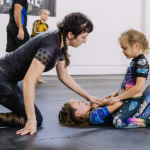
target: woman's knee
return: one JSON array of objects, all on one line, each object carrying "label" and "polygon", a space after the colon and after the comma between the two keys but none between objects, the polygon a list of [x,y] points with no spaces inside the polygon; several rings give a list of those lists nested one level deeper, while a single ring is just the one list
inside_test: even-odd
[{"label": "woman's knee", "polygon": [[37,116],[37,127],[40,127],[42,125],[43,121],[43,116],[41,114]]}]

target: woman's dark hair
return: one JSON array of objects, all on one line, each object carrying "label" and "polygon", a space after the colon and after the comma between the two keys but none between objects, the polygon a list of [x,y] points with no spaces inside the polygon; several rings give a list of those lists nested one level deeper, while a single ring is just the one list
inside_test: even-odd
[{"label": "woman's dark hair", "polygon": [[64,18],[61,23],[60,21],[57,26],[59,31],[59,33],[63,35],[64,48],[65,56],[66,68],[70,63],[70,61],[68,57],[71,56],[68,53],[68,46],[66,44],[66,37],[68,33],[68,32],[72,32],[75,38],[77,38],[81,33],[85,33],[85,32],[89,33],[93,31],[93,24],[84,14],[77,12],[76,13],[72,13],[64,17]]}]

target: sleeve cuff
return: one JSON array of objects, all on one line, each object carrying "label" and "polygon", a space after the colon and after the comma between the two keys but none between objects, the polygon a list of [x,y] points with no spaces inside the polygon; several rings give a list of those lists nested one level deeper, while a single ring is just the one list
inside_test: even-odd
[{"label": "sleeve cuff", "polygon": [[46,66],[45,60],[44,62],[40,57],[35,56],[34,58],[38,60],[45,66]]},{"label": "sleeve cuff", "polygon": [[23,8],[23,4],[20,2],[15,2],[15,4],[20,4]]},{"label": "sleeve cuff", "polygon": [[147,79],[148,74],[139,73],[138,72],[137,77],[142,77]]}]

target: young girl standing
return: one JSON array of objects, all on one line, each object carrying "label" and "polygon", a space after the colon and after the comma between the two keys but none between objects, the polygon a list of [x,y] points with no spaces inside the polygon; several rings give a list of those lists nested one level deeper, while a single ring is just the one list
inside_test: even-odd
[{"label": "young girl standing", "polygon": [[[77,101],[70,101],[63,106],[59,114],[59,120],[62,125],[88,125],[89,123],[94,124],[110,124],[112,121],[116,128],[126,128],[145,127],[150,125],[150,120],[144,117],[142,113],[138,113],[139,112],[144,99],[142,93],[148,74],[149,70],[149,65],[147,60],[143,54],[148,54],[149,45],[145,35],[136,30],[130,29],[122,34],[119,40],[123,52],[127,59],[133,58],[126,72],[119,91],[113,93],[107,96],[105,100],[100,102],[104,105],[110,105],[106,107],[100,107],[97,105],[91,106],[83,102]],[[118,108],[116,115],[113,120],[111,114],[115,112]],[[150,88],[148,87],[144,92],[146,96]],[[147,111],[147,107],[143,112]],[[92,108],[97,108],[93,110]],[[141,116],[136,115],[138,114]]]},{"label": "young girl standing", "polygon": [[107,105],[110,105],[115,102],[119,101],[123,102],[123,103],[122,107],[118,110],[117,114],[114,118],[113,123],[117,128],[127,128],[131,126],[133,127],[137,127],[137,123],[130,123],[131,119],[130,120],[128,119],[128,124],[126,121],[127,118],[130,118],[134,116],[139,110],[140,112],[140,107],[143,102],[142,90],[143,90],[148,74],[149,70],[149,65],[147,60],[144,55],[144,54],[148,54],[149,44],[145,35],[142,33],[133,29],[131,29],[123,33],[119,39],[120,45],[122,48],[122,52],[128,60],[132,58],[132,60],[126,72],[123,80],[121,86],[120,90],[106,97],[107,101]]}]

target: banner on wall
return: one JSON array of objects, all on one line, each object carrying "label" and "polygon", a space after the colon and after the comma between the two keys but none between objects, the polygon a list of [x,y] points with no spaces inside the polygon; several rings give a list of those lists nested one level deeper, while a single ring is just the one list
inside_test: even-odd
[{"label": "banner on wall", "polygon": [[[46,9],[50,10],[50,16],[51,16],[55,17],[56,15],[56,0],[27,0],[28,2],[28,15],[31,15],[38,16],[41,9]],[[8,14],[9,12],[9,10],[11,3],[12,0],[0,0],[0,14]]]}]

